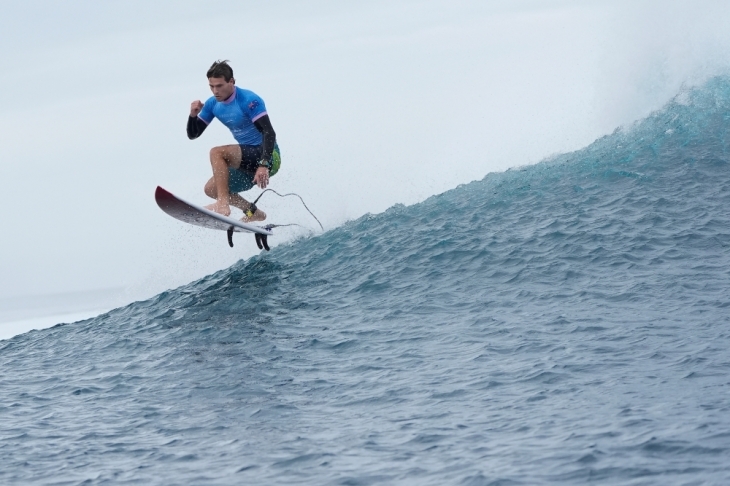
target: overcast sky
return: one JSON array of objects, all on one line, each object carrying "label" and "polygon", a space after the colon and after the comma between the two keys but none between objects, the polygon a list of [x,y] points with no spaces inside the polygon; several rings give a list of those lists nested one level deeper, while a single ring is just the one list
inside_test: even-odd
[{"label": "overcast sky", "polygon": [[[253,239],[238,235],[233,250],[227,246],[225,234],[182,224],[159,211],[152,193],[158,184],[194,202],[209,203],[201,190],[210,173],[209,148],[234,141],[229,132],[216,121],[198,141],[188,141],[184,129],[190,101],[210,97],[205,72],[214,60],[230,59],[238,85],[254,91],[264,98],[282,150],[282,170],[271,180],[274,190],[299,193],[329,229],[369,212],[378,213],[396,203],[410,204],[496,171],[536,162],[554,153],[575,150],[659,107],[682,88],[728,70],[730,3],[725,1],[505,0],[372,1],[362,2],[281,0],[265,2],[96,0],[11,2],[0,0],[0,200],[3,210],[0,294],[10,296],[123,287],[140,298],[187,282],[255,254]],[[316,227],[296,201],[266,196],[260,202],[274,223],[300,222]],[[271,243],[280,243],[296,235],[284,230]]]}]

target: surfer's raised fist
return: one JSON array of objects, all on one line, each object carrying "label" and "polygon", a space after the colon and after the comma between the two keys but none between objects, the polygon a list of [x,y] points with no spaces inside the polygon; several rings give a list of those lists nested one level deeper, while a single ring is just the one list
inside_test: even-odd
[{"label": "surfer's raised fist", "polygon": [[199,100],[197,100],[191,103],[190,117],[196,117],[200,113],[203,108],[203,103]]}]

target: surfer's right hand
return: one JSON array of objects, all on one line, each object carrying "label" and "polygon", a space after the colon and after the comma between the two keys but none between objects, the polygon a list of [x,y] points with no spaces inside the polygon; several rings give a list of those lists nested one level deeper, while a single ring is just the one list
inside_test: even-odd
[{"label": "surfer's right hand", "polygon": [[200,100],[196,100],[191,103],[190,117],[196,117],[200,113],[203,108],[203,104]]}]

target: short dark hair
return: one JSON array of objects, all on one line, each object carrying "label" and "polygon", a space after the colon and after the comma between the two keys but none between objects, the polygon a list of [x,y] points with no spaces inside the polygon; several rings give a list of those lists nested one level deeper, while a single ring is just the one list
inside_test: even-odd
[{"label": "short dark hair", "polygon": [[224,78],[226,82],[230,82],[233,77],[233,72],[232,68],[228,64],[228,60],[219,61],[213,63],[207,72],[207,78]]}]

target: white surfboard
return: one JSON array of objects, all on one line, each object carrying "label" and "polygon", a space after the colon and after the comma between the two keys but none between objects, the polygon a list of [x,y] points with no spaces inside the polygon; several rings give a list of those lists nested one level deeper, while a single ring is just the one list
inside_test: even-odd
[{"label": "white surfboard", "polygon": [[241,221],[233,218],[227,217],[187,201],[158,186],[155,193],[155,200],[159,207],[167,214],[183,222],[211,229],[227,231],[229,244],[232,247],[232,232],[252,233],[256,234],[256,244],[261,248],[269,249],[265,238],[273,234],[270,229]]}]

